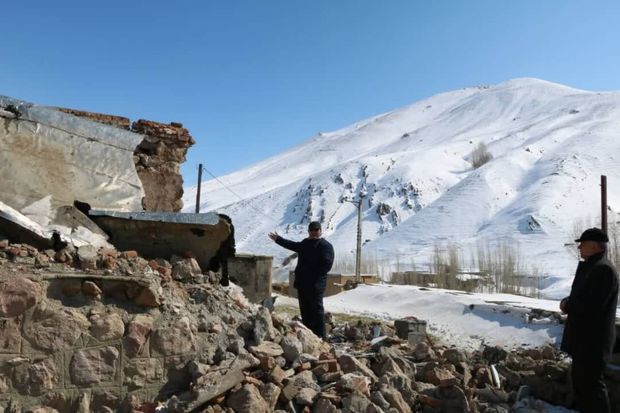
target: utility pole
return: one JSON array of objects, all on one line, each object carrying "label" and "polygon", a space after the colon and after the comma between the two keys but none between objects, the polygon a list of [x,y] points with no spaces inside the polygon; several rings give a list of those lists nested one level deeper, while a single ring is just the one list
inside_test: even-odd
[{"label": "utility pole", "polygon": [[202,172],[203,168],[202,164],[199,164],[198,169],[198,177],[197,186],[196,201],[195,212],[197,215],[200,211],[200,198],[201,186]]},{"label": "utility pole", "polygon": [[607,210],[607,180],[605,175],[601,175],[601,228],[606,234],[608,229]]},{"label": "utility pole", "polygon": [[355,280],[356,284],[362,283],[361,274],[361,251],[362,229],[362,205],[364,194],[360,192],[359,195],[359,199],[355,201],[349,200],[344,201],[352,203],[357,206],[357,228],[356,251],[355,274]]},{"label": "utility pole", "polygon": [[362,205],[362,197],[360,193],[360,197],[357,203],[357,237],[356,256],[356,260],[355,277],[356,283],[362,283],[360,270],[361,266],[361,247],[362,229],[361,225]]}]

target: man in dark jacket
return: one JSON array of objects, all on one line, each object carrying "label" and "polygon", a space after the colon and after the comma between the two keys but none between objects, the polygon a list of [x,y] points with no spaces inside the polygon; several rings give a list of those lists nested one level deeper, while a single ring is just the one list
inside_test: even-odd
[{"label": "man in dark jacket", "polygon": [[609,400],[603,377],[604,370],[612,351],[615,341],[615,323],[618,292],[618,279],[616,270],[605,256],[608,238],[605,232],[597,228],[589,228],[575,241],[580,243],[578,247],[583,260],[578,264],[570,295],[561,301],[560,308],[567,316],[562,341],[561,349],[571,355],[573,361],[571,374],[574,393],[578,409],[583,413],[601,413],[610,412]]},{"label": "man in dark jacket", "polygon": [[319,337],[325,338],[325,329],[323,299],[324,292],[326,287],[327,275],[333,265],[334,257],[334,250],[331,244],[321,237],[322,233],[321,224],[314,220],[308,227],[308,237],[300,242],[290,241],[280,236],[275,232],[269,233],[269,237],[279,245],[283,247],[298,253],[298,261],[296,266],[294,287],[298,290],[298,298],[302,322]]}]

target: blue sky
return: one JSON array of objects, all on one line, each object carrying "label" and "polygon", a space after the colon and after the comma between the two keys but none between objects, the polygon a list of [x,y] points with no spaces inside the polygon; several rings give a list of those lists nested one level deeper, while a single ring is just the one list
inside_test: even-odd
[{"label": "blue sky", "polygon": [[589,90],[620,90],[620,1],[525,0],[515,1],[489,0],[337,0],[294,1],[290,0],[118,1],[8,1],[0,7],[0,94],[42,104],[68,107],[164,122],[179,121],[188,128],[197,141],[182,169],[186,185],[195,184],[198,162],[218,177],[286,150],[321,131],[333,130],[434,94],[469,86],[491,84],[517,77],[535,77]]}]

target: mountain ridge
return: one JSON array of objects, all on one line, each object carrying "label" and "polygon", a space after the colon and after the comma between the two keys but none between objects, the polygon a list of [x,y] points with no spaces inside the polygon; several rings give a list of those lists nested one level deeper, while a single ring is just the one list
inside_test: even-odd
[{"label": "mountain ridge", "polygon": [[[576,257],[563,245],[570,241],[578,221],[595,222],[600,214],[598,181],[601,174],[608,175],[610,182],[618,182],[620,171],[615,158],[620,146],[613,134],[620,125],[620,92],[589,92],[534,78],[519,78],[489,86],[468,88],[442,93],[328,133],[321,133],[285,152],[203,185],[201,211],[217,210],[231,216],[237,228],[239,250],[276,256],[275,264],[288,253],[266,241],[266,232],[276,229],[292,239],[304,237],[307,220],[319,219],[324,223],[324,232],[341,256],[351,256],[355,244],[356,206],[345,200],[355,200],[360,192],[366,192],[363,213],[364,253],[381,262],[386,274],[406,261],[425,266],[435,246],[450,243],[472,250],[481,242],[497,243],[499,239],[516,245],[526,257],[540,264],[540,272],[559,278],[568,277]],[[493,159],[479,168],[472,168],[472,153],[479,144],[485,144]],[[616,219],[617,194],[608,191],[611,218]],[[196,188],[186,188],[185,205],[192,205]],[[242,202],[218,181],[244,197]]]}]

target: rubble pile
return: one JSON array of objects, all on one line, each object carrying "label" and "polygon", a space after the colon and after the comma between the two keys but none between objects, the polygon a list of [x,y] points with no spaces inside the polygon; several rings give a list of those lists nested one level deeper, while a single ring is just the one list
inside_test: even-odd
[{"label": "rubble pile", "polygon": [[193,257],[145,260],[132,251],[96,250],[90,246],[40,251],[26,244],[13,244],[0,239],[0,412],[47,412],[210,412],[480,412],[537,411],[535,396],[556,404],[569,404],[568,366],[553,347],[512,352],[490,347],[475,355],[433,344],[425,337],[414,342],[398,337],[397,330],[384,323],[332,324],[329,343],[318,338],[298,321],[249,303],[238,290],[220,287],[218,273],[203,273]]},{"label": "rubble pile", "polygon": [[174,257],[169,262],[161,259],[148,261],[138,256],[134,251],[94,250],[91,246],[40,251],[26,244],[12,244],[0,236],[0,387],[0,411],[16,413],[27,412],[145,412],[154,410],[153,400],[164,399],[188,387],[186,379],[190,361],[213,364],[227,347],[240,345],[236,328],[252,316],[241,299],[233,300],[219,285],[219,275],[211,272],[203,274],[193,258]]}]

